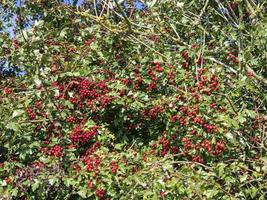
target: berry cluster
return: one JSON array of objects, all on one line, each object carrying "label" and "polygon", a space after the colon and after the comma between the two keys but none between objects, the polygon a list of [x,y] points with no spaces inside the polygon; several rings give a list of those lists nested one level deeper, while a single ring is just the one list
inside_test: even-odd
[{"label": "berry cluster", "polygon": [[36,119],[36,114],[33,109],[34,108],[28,108],[27,111],[27,113],[30,119],[32,120]]},{"label": "berry cluster", "polygon": [[83,130],[83,126],[79,124],[79,125],[76,126],[72,132],[70,136],[70,138],[72,142],[76,142],[84,144],[86,143],[98,133],[98,127],[96,126],[92,127],[88,130]]},{"label": "berry cluster", "polygon": [[82,159],[83,162],[86,166],[86,170],[89,172],[94,172],[94,176],[97,176],[99,172],[98,166],[99,166],[102,160],[99,155],[95,154],[91,154],[93,155],[83,156]]},{"label": "berry cluster", "polygon": [[105,190],[103,189],[97,189],[96,192],[96,196],[101,199],[105,196]]},{"label": "berry cluster", "polygon": [[109,163],[109,165],[110,169],[113,174],[116,174],[118,170],[119,167],[117,161],[113,160]]},{"label": "berry cluster", "polygon": [[160,107],[162,106],[156,105],[154,106],[149,110],[147,109],[146,108],[143,112],[142,110],[142,117],[144,118],[148,117],[152,119],[156,119],[159,115],[159,114],[164,112],[164,108]]},{"label": "berry cluster", "polygon": [[5,95],[6,93],[7,95],[12,93],[13,91],[13,89],[11,88],[5,88],[4,91]]},{"label": "berry cluster", "polygon": [[229,57],[231,61],[236,64],[239,64],[240,62],[237,57],[238,56],[235,56],[233,52],[231,52],[231,51],[227,53],[228,59]]},{"label": "berry cluster", "polygon": [[55,145],[55,146],[48,148],[50,147],[45,147],[40,149],[40,153],[41,152],[47,155],[57,157],[61,157],[63,156],[63,152],[64,148],[63,147],[59,145]]}]

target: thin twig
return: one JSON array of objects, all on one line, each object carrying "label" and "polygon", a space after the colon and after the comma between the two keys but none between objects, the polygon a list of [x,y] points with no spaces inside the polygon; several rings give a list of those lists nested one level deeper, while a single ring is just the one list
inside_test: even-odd
[{"label": "thin twig", "polygon": [[235,107],[233,103],[230,98],[229,98],[227,94],[219,93],[214,93],[220,95],[226,98],[233,110],[236,115],[238,115],[237,109]]},{"label": "thin twig", "polygon": [[96,6],[96,1],[94,0],[94,6],[95,14],[98,18],[98,14]]},{"label": "thin twig", "polygon": [[227,65],[220,61],[215,59],[216,58],[211,57],[207,57],[205,58],[216,63],[222,66],[223,66],[228,69],[232,72],[236,74],[237,74],[237,71],[228,65]]},{"label": "thin twig", "polygon": [[159,52],[145,43],[139,40],[134,37],[130,37],[129,35],[129,39],[134,42],[137,42],[142,44],[151,50],[158,54],[166,59],[167,59],[169,58],[165,55]]},{"label": "thin twig", "polygon": [[131,27],[131,23],[128,18],[125,14],[123,10],[121,8],[118,2],[116,1],[118,0],[115,0],[115,4],[116,4],[119,10],[126,22],[130,31],[132,30]]},{"label": "thin twig", "polygon": [[203,7],[199,16],[199,19],[201,19],[201,18],[205,12],[209,2],[209,0],[206,0],[204,7]]}]

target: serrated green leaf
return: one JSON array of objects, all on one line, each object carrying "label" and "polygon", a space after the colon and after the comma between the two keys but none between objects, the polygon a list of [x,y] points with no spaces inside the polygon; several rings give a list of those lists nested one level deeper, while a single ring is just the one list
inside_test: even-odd
[{"label": "serrated green leaf", "polygon": [[87,196],[87,190],[85,189],[83,189],[77,192],[82,198],[86,198]]},{"label": "serrated green leaf", "polygon": [[14,131],[18,131],[19,130],[19,126],[18,123],[12,122],[11,122],[7,124],[6,127],[6,128]]},{"label": "serrated green leaf", "polygon": [[12,115],[12,118],[14,118],[22,115],[25,111],[23,110],[15,110]]}]

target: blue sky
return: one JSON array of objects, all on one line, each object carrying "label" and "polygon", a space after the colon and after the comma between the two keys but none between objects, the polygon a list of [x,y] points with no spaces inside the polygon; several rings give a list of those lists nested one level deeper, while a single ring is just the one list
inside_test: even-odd
[{"label": "blue sky", "polygon": [[[13,29],[16,25],[15,21],[16,17],[15,15],[12,19],[12,24],[14,25],[10,27],[6,30],[8,31],[11,38],[13,38],[15,37]],[[134,2],[134,6],[135,6],[137,10],[141,10],[145,9],[146,6],[139,0],[135,0]],[[5,70],[9,71],[11,68],[7,65],[9,64],[5,63],[5,66],[0,66],[0,71]],[[25,75],[25,71],[21,70],[23,71],[16,72],[17,76],[21,76]],[[64,3],[69,4],[73,4],[73,0],[64,0]],[[84,1],[85,0],[78,0],[77,5],[78,6],[82,5]],[[124,4],[124,7],[128,7],[128,5],[125,0]],[[21,6],[18,2],[22,2],[21,1],[17,1],[17,5],[17,6]],[[29,26],[31,26],[30,24]]]},{"label": "blue sky", "polygon": [[[134,6],[135,5],[137,9],[141,10],[144,9],[145,5],[139,0],[135,0],[134,2]],[[85,1],[83,0],[78,0],[77,5],[78,6],[83,5],[81,4]],[[73,0],[65,0],[65,3],[72,4],[73,4]]]},{"label": "blue sky", "polygon": [[[139,0],[135,0],[134,2],[134,6],[135,6],[137,10],[141,10],[145,9],[146,6]],[[14,37],[13,27],[9,27],[11,28],[8,28],[8,32],[9,32],[11,38],[15,38]],[[73,4],[73,0],[64,0],[64,3],[69,4]],[[78,0],[77,5],[78,6],[82,5],[84,1],[85,0]],[[13,24],[15,25],[15,20],[16,16],[14,16],[12,20],[13,20]],[[128,5],[125,0],[124,6],[127,7]],[[16,5],[20,6],[19,4]]]},{"label": "blue sky", "polygon": [[[73,0],[65,0],[65,3],[69,4],[73,4]],[[79,6],[85,1],[83,0],[78,0],[77,5],[78,6]]]}]

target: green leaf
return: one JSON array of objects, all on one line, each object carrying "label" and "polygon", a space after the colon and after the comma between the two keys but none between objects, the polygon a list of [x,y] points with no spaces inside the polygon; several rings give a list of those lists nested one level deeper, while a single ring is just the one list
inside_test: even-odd
[{"label": "green leaf", "polygon": [[255,118],[257,115],[257,113],[255,111],[246,109],[242,112],[246,113],[249,117]]},{"label": "green leaf", "polygon": [[41,183],[37,180],[33,185],[32,183],[32,191],[35,191],[37,188],[38,190],[38,188],[40,184]]},{"label": "green leaf", "polygon": [[65,178],[64,180],[64,184],[68,187],[75,184],[75,182],[73,178]]},{"label": "green leaf", "polygon": [[11,191],[12,196],[17,196],[18,192],[18,188],[16,188],[12,189],[12,193]]},{"label": "green leaf", "polygon": [[54,185],[57,180],[56,178],[51,178],[50,180],[49,178],[49,183],[50,185]]},{"label": "green leaf", "polygon": [[18,123],[13,122],[9,122],[6,126],[6,128],[14,131],[18,131],[19,130],[19,126]]},{"label": "green leaf", "polygon": [[177,4],[176,4],[178,8],[180,8],[184,7],[184,2],[177,2]]},{"label": "green leaf", "polygon": [[241,123],[241,124],[245,122],[246,121],[246,117],[245,119],[244,117],[240,115],[241,116],[238,116],[236,117],[237,121]]},{"label": "green leaf", "polygon": [[65,104],[68,108],[73,109],[74,109],[74,106],[70,101],[66,101]]},{"label": "green leaf", "polygon": [[151,196],[155,194],[151,191],[146,191],[143,196],[143,199],[151,199]]},{"label": "green leaf", "polygon": [[14,118],[22,115],[25,111],[23,110],[15,110],[12,115],[12,118]]},{"label": "green leaf", "polygon": [[248,175],[246,174],[240,177],[240,181],[241,183],[247,180]]},{"label": "green leaf", "polygon": [[77,192],[82,198],[86,198],[87,196],[87,190],[85,189],[83,189]]},{"label": "green leaf", "polygon": [[7,182],[5,180],[1,181],[0,179],[0,186],[5,187],[3,186],[7,186]]},{"label": "green leaf", "polygon": [[228,132],[225,134],[227,138],[231,140],[232,138],[233,140],[233,134],[229,132]]},{"label": "green leaf", "polygon": [[37,76],[34,80],[35,84],[37,85],[41,85],[42,82],[41,81]]}]

